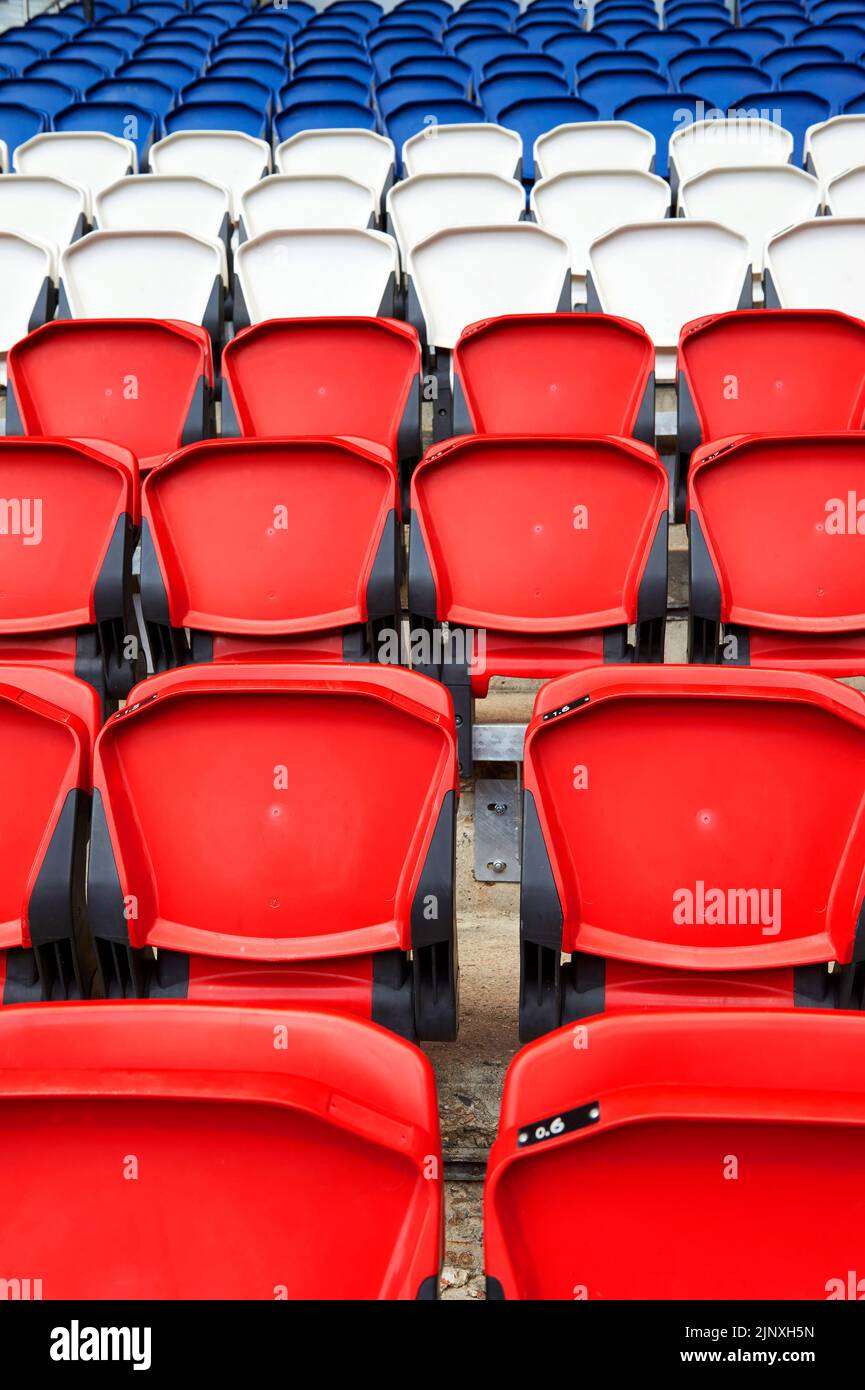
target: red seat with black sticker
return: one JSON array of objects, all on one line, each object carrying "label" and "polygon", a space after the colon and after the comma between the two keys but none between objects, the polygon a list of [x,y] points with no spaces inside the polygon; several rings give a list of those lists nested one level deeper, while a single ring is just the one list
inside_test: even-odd
[{"label": "red seat with black sticker", "polygon": [[7,434],[54,435],[103,439],[122,446],[135,454],[142,474],[160,463],[169,452],[208,435],[214,377],[211,345],[207,330],[190,323],[152,319],[69,319],[50,322],[13,346],[8,356]]},{"label": "red seat with black sticker", "polygon": [[[603,662],[662,661],[667,594],[667,475],[655,450],[633,439],[584,436],[485,436],[465,436],[429,449],[412,479],[408,595],[412,626],[412,662],[449,686],[458,716],[462,775],[472,775],[472,698],[485,696],[492,676],[547,678]],[[627,628],[636,626],[636,646],[629,645]]]},{"label": "red seat with black sticker", "polygon": [[401,540],[397,482],[386,449],[366,440],[310,438],[254,439],[203,441],[173,455],[146,479],[142,496],[141,606],[157,671],[191,660],[397,661]]},{"label": "red seat with black sticker", "polygon": [[143,670],[137,624],[132,603],[132,555],[139,508],[138,472],[135,458],[126,449],[99,441],[30,437],[0,440],[0,664],[42,665],[81,677],[95,688],[107,712],[128,694],[137,671]]},{"label": "red seat with black sticker", "polygon": [[521,892],[521,1034],[526,1040],[573,1020],[607,1011],[664,1007],[862,1007],[865,969],[865,696],[832,680],[807,674],[700,667],[606,667],[561,679],[540,689],[526,737]]},{"label": "red seat with black sticker", "polygon": [[108,997],[186,998],[214,1003],[303,1005],[340,1009],[384,1024],[405,1035],[444,1039],[455,1033],[457,974],[453,897],[455,808],[458,791],[453,711],[445,689],[417,673],[376,665],[312,666],[225,664],[187,666],[149,679],[133,689],[128,706],[107,722],[96,747],[88,898],[89,914]]},{"label": "red seat with black sticker", "polygon": [[[850,1271],[861,1270],[865,1220],[861,1176],[865,1155],[865,1030],[860,1016],[840,1013],[735,1010],[611,1014],[552,1033],[518,1052],[506,1076],[497,1138],[490,1154],[485,1194],[485,1262],[489,1298],[562,1300],[633,1299],[824,1299],[862,1296],[849,1290]],[[831,1192],[843,1219],[827,1220],[826,1193]]]},{"label": "red seat with black sticker", "polygon": [[102,717],[98,697],[90,685],[57,670],[0,666],[0,766],[3,770],[3,793],[0,802],[0,1002],[4,1006],[42,1000],[61,1000],[87,997],[91,972],[83,931],[85,847],[89,817],[92,746]]},{"label": "red seat with black sticker", "polygon": [[[436,1297],[443,1242],[440,1137],[432,1068],[419,1049],[367,1021],[320,1011],[150,1003],[35,1005],[0,1012],[0,1182],[16,1193],[3,1218],[4,1269],[35,1276],[43,1299],[395,1300]],[[45,1193],[52,1192],[50,1220],[46,1218]]]},{"label": "red seat with black sticker", "polygon": [[837,434],[789,436],[752,435],[702,446],[693,456],[689,481],[690,659],[696,662],[814,671],[837,677],[865,675],[865,433],[858,431]]}]

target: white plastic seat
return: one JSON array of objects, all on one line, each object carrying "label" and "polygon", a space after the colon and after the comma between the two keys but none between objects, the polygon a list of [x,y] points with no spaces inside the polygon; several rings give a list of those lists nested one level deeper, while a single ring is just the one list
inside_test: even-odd
[{"label": "white plastic seat", "polygon": [[565,238],[570,247],[571,258],[572,292],[575,303],[584,301],[590,246],[603,233],[624,224],[662,219],[668,215],[671,202],[670,186],[657,175],[634,169],[611,169],[558,174],[535,183],[531,198],[531,207],[539,224]]},{"label": "white plastic seat", "polygon": [[767,240],[779,231],[798,222],[815,217],[820,211],[822,199],[820,182],[794,165],[764,165],[758,166],[707,170],[683,183],[679,191],[679,212],[686,217],[719,222],[746,237],[749,242],[752,270],[755,281],[762,281],[764,250]]},{"label": "white plastic seat", "polygon": [[769,240],[765,255],[765,292],[768,307],[833,309],[858,318],[865,318],[865,219],[832,216],[812,219],[787,230]]},{"label": "white plastic seat", "polygon": [[806,168],[810,169],[825,185],[847,170],[865,164],[865,114],[837,116],[812,126],[807,130],[804,146],[804,160]]},{"label": "white plastic seat", "polygon": [[0,381],[6,382],[6,355],[12,346],[27,335],[31,328],[46,321],[49,293],[53,297],[51,286],[53,271],[53,257],[51,248],[35,239],[4,230],[0,232]]},{"label": "white plastic seat", "polygon": [[405,265],[413,247],[434,233],[449,227],[495,225],[518,222],[525,209],[525,193],[521,183],[495,174],[458,174],[422,174],[411,176],[392,187],[387,196],[387,215]]},{"label": "white plastic seat", "polygon": [[602,310],[641,323],[656,344],[656,379],[666,382],[675,380],[678,337],[683,323],[705,315],[739,308],[745,286],[750,305],[750,265],[747,239],[715,222],[680,219],[624,226],[599,238],[590,249],[589,308],[595,307],[593,289]]},{"label": "white plastic seat", "polygon": [[274,165],[279,173],[297,175],[336,174],[351,178],[372,188],[379,203],[393,174],[395,155],[393,142],[388,138],[364,129],[315,129],[295,134],[277,146]]},{"label": "white plastic seat", "polygon": [[651,133],[628,121],[599,121],[563,124],[540,136],[534,144],[534,159],[539,179],[548,179],[558,174],[594,170],[631,169],[648,172],[652,169],[656,151],[655,138]]},{"label": "white plastic seat", "polygon": [[366,229],[375,221],[377,213],[376,196],[371,188],[361,182],[343,175],[323,174],[298,175],[274,174],[256,183],[242,195],[240,209],[240,220],[246,239],[274,230],[317,227],[350,228]]},{"label": "white plastic seat", "polygon": [[825,206],[827,211],[835,216],[860,218],[865,216],[865,163],[847,170],[828,182],[825,193]]},{"label": "white plastic seat", "polygon": [[270,147],[266,142],[239,131],[203,130],[175,131],[152,146],[148,157],[153,174],[182,174],[202,176],[229,189],[232,221],[237,221],[241,196],[254,182],[271,171]]},{"label": "white plastic seat", "polygon": [[11,174],[0,176],[0,225],[3,229],[35,240],[50,247],[52,252],[52,278],[56,281],[59,271],[59,255],[61,250],[82,234],[87,216],[87,195],[85,190],[66,180],[49,176]]},{"label": "white plastic seat", "polygon": [[177,319],[207,326],[213,334],[218,328],[217,316],[221,317],[221,298],[217,289],[223,277],[225,249],[221,244],[180,231],[153,230],[145,231],[94,231],[65,250],[61,257],[60,317],[129,317]]},{"label": "white plastic seat", "polygon": [[670,177],[674,190],[683,182],[710,168],[747,165],[785,164],[790,161],[794,142],[792,133],[770,120],[754,117],[750,118],[708,119],[684,125],[671,136],[669,144]]},{"label": "white plastic seat", "polygon": [[230,218],[230,194],[227,188],[210,179],[192,175],[162,175],[148,174],[128,177],[117,181],[99,194],[95,201],[95,221],[101,230],[178,230],[209,239],[218,239],[226,234],[226,220]]},{"label": "white plastic seat", "polygon": [[523,151],[521,138],[518,133],[496,124],[433,124],[405,141],[402,152],[403,166],[407,176],[429,173],[489,173],[512,179],[521,169]]},{"label": "white plastic seat", "polygon": [[393,239],[377,231],[353,229],[301,229],[269,231],[239,245],[235,258],[236,279],[234,299],[234,327],[273,318],[337,316],[394,316],[393,298],[398,268],[397,248]]},{"label": "white plastic seat", "polygon": [[14,167],[18,174],[43,175],[69,180],[86,190],[88,202],[87,213],[91,218],[95,198],[103,189],[129,173],[137,173],[137,151],[132,142],[101,132],[51,132],[37,135],[17,147],[14,154]]},{"label": "white plastic seat", "polygon": [[452,350],[465,326],[481,319],[507,314],[552,312],[570,306],[570,262],[567,241],[535,224],[522,222],[513,225],[450,229],[436,233],[415,246],[409,259],[410,303],[416,295],[418,312],[422,316],[427,344],[438,349]]}]

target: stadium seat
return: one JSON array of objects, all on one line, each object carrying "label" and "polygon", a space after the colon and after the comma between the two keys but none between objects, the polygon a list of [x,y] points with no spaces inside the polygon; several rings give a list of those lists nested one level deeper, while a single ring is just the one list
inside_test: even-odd
[{"label": "stadium seat", "polygon": [[413,247],[437,231],[462,226],[502,225],[519,222],[525,210],[525,193],[521,183],[495,174],[431,173],[411,176],[395,184],[388,193],[386,205],[388,225],[398,244],[404,270],[408,264]]},{"label": "stadium seat", "polygon": [[699,62],[684,72],[680,81],[690,89],[704,93],[712,107],[723,112],[738,107],[741,93],[754,91],[771,84],[771,76],[765,71],[742,60],[738,62],[708,67]]},{"label": "stadium seat", "polygon": [[600,667],[551,682],[539,691],[525,741],[522,843],[520,1032],[524,1040],[597,1013],[650,1009],[760,1009],[863,1007],[862,930],[859,926],[864,845],[860,812],[865,704],[861,693],[822,677],[802,673],[656,665]]},{"label": "stadium seat", "polygon": [[425,79],[439,76],[446,77],[459,87],[462,95],[467,95],[472,79],[472,70],[469,64],[454,56],[440,55],[434,58],[416,57],[402,59],[392,70],[392,80],[406,78]]},{"label": "stadium seat", "polygon": [[[89,914],[107,997],[176,998],[240,1005],[313,1003],[370,1019],[412,1038],[447,1039],[455,1036],[457,973],[453,906],[455,813],[458,790],[453,712],[446,690],[412,671],[376,664],[328,665],[250,663],[189,665],[154,677],[134,689],[122,718],[109,721],[97,743],[88,891]],[[192,821],[202,830],[193,843],[177,832]],[[124,910],[130,894],[137,904],[136,916]],[[438,907],[436,918],[427,912],[431,894]]]},{"label": "stadium seat", "polygon": [[0,381],[6,381],[6,357],[13,344],[52,315],[55,302],[54,275],[54,254],[51,248],[32,237],[3,230],[0,234],[0,294],[3,304],[2,327],[0,331]]},{"label": "stadium seat", "polygon": [[[683,93],[678,95],[657,94],[637,97],[623,103],[614,113],[617,120],[631,122],[648,131],[655,138],[656,152],[654,172],[666,179],[669,172],[668,151],[672,135],[687,128],[692,122],[702,118],[702,112],[712,105],[703,96]],[[693,118],[691,122],[684,121],[687,114]]]},{"label": "stadium seat", "polygon": [[678,511],[683,516],[690,455],[700,446],[716,440],[762,432],[774,434],[827,433],[865,428],[865,323],[828,309],[761,310],[723,314],[697,320],[682,327],[678,352],[678,423],[680,490]]},{"label": "stadium seat", "polygon": [[176,91],[172,84],[150,77],[130,77],[126,76],[103,80],[95,83],[87,92],[87,101],[127,101],[132,104],[132,109],[141,108],[154,113],[161,121],[175,101]]},{"label": "stadium seat", "polygon": [[453,98],[460,100],[466,99],[465,84],[457,82],[448,77],[433,76],[420,78],[395,75],[384,82],[379,82],[376,87],[376,103],[385,122],[402,105],[424,100],[446,100]]},{"label": "stadium seat", "polygon": [[634,169],[647,172],[652,168],[655,157],[655,140],[650,133],[630,123],[622,121],[600,121],[562,125],[539,137],[535,142],[534,159],[538,179],[547,179],[559,174],[595,170]]},{"label": "stadium seat", "polygon": [[688,487],[690,579],[690,659],[695,662],[814,671],[833,676],[860,676],[865,668],[865,605],[860,548],[865,531],[865,504],[856,501],[865,495],[865,435],[860,431],[840,434],[750,435],[699,448],[692,458]]},{"label": "stadium seat", "polygon": [[824,121],[833,113],[831,103],[825,98],[807,90],[755,91],[739,97],[736,110],[740,115],[745,114],[749,120],[756,116],[763,118],[765,112],[771,111],[778,124],[793,135],[794,143],[793,162],[799,164],[803,163],[803,146],[808,129],[813,125]]},{"label": "stadium seat", "polygon": [[2,819],[3,869],[0,884],[4,898],[0,939],[0,1014],[21,1012],[1,1006],[87,997],[93,967],[83,937],[84,899],[84,859],[89,816],[92,747],[102,718],[96,691],[73,676],[39,666],[4,666],[0,668],[0,742],[5,791],[0,808]]},{"label": "stadium seat", "polygon": [[846,63],[829,60],[825,62],[805,62],[785,75],[778,85],[782,91],[787,87],[814,93],[830,103],[830,114],[835,115],[843,111],[847,102],[865,96],[865,69],[855,63]]},{"label": "stadium seat", "polygon": [[770,239],[765,251],[764,296],[768,307],[795,308],[830,308],[865,319],[865,280],[861,274],[862,257],[865,252],[865,220],[856,218],[820,217],[797,224]]},{"label": "stadium seat", "polygon": [[493,124],[467,123],[436,127],[434,139],[426,130],[408,138],[403,147],[404,172],[407,177],[427,173],[491,173],[506,178],[520,177],[522,164],[522,140],[516,132]]},{"label": "stadium seat", "polygon": [[370,82],[343,76],[330,76],[322,77],[297,75],[282,86],[279,93],[280,106],[285,109],[303,103],[319,103],[328,106],[334,103],[351,102],[361,105],[370,105]]},{"label": "stadium seat", "polygon": [[[102,132],[128,141],[135,145],[139,169],[146,168],[149,151],[154,140],[159,134],[159,118],[156,113],[134,106],[127,100],[92,100],[88,97],[86,101],[75,103],[56,114],[53,119],[54,130],[58,132]],[[2,129],[2,116],[0,116],[0,129]]]},{"label": "stadium seat", "polygon": [[6,541],[0,553],[0,666],[40,665],[81,677],[97,691],[106,715],[129,693],[136,674],[143,674],[137,623],[132,609],[131,568],[134,526],[138,511],[138,476],[135,458],[126,450],[102,442],[29,437],[4,439],[0,447],[3,498],[17,499],[17,507],[6,501],[2,528]]},{"label": "stadium seat", "polygon": [[377,226],[377,201],[371,188],[349,177],[330,174],[304,175],[274,174],[254,184],[241,198],[240,217],[240,236],[242,241],[266,232],[313,227],[353,228],[364,229]]},{"label": "stadium seat", "polygon": [[60,254],[59,318],[153,318],[175,319],[204,326],[217,346],[222,338],[225,267],[225,248],[220,244],[181,231],[159,230],[93,231]]},{"label": "stadium seat", "polygon": [[828,182],[825,187],[825,206],[827,213],[838,217],[861,218],[865,217],[865,168],[859,166],[843,173]]},{"label": "stadium seat", "polygon": [[379,318],[294,318],[282,320],[270,319],[241,332],[226,345],[222,365],[224,383],[221,430],[223,436],[355,436],[387,449],[394,473],[401,475],[404,487],[421,448],[421,358],[417,337],[410,325]]},{"label": "stadium seat", "polygon": [[186,63],[162,58],[146,58],[136,57],[116,70],[115,81],[125,81],[139,79],[152,80],[168,86],[176,93],[190,82],[195,80],[198,69]]},{"label": "stadium seat", "polygon": [[528,98],[512,104],[501,113],[501,123],[519,134],[523,143],[523,180],[531,182],[536,176],[533,153],[535,143],[539,137],[561,125],[596,120],[599,114],[596,108],[589,103],[573,97],[548,97]]},{"label": "stadium seat", "polygon": [[48,116],[42,112],[16,102],[0,102],[0,138],[13,158],[20,147],[48,128],[50,122]]},{"label": "stadium seat", "polygon": [[133,453],[142,475],[180,447],[207,435],[213,385],[213,364],[209,338],[205,330],[186,323],[110,318],[93,321],[85,319],[55,320],[18,341],[9,354],[6,433],[104,439]]},{"label": "stadium seat", "polygon": [[[661,70],[656,60],[645,54],[617,49],[611,52],[604,52],[590,56],[581,62],[577,70],[577,81],[579,85],[589,78],[601,74],[618,74],[625,79],[632,74],[652,74],[656,76],[660,74]],[[666,84],[662,90],[669,90]]]},{"label": "stadium seat", "polygon": [[579,97],[594,106],[603,120],[613,120],[620,106],[633,99],[654,94],[666,94],[669,90],[669,79],[665,74],[649,71],[623,71],[616,68],[609,71],[599,71],[587,76],[579,72],[577,87]]},{"label": "stadium seat", "polygon": [[[46,1285],[62,1299],[435,1299],[444,1238],[441,1149],[432,1066],[418,1048],[362,1020],[314,1009],[250,1008],[240,1028],[236,1009],[170,1003],[39,1005],[3,1011],[0,1040],[5,1062],[0,1085],[0,1122],[12,1141],[3,1147],[0,1180],[16,1190],[16,1216],[5,1237],[10,1268],[35,1259]],[[146,1162],[147,1180],[123,1183],[99,1155],[126,1152],[131,1131]],[[45,1221],[45,1184],[53,1167],[59,1217]],[[94,1206],[103,1214],[83,1242],[78,1237]],[[196,1172],[193,1156],[199,1150],[220,1156]]]},{"label": "stadium seat", "polygon": [[806,135],[804,151],[806,167],[827,185],[833,178],[851,168],[865,164],[865,115],[849,115],[832,118],[811,128]]},{"label": "stadium seat", "polygon": [[700,315],[751,305],[752,292],[748,240],[717,223],[687,219],[669,220],[624,226],[600,236],[590,248],[586,303],[590,309],[598,309],[640,322],[651,335],[656,347],[656,374],[660,382],[675,380],[676,346],[682,325]]},{"label": "stadium seat", "polygon": [[392,141],[371,131],[357,130],[316,130],[297,134],[278,145],[275,155],[275,167],[280,173],[295,175],[326,174],[344,175],[370,186],[380,201],[394,177],[395,152]]},{"label": "stadium seat", "polygon": [[286,71],[283,65],[265,58],[259,59],[241,59],[229,57],[218,59],[210,64],[207,70],[208,77],[249,77],[267,88],[274,98],[285,81]]},{"label": "stadium seat", "polygon": [[87,211],[86,195],[83,189],[59,177],[16,175],[0,175],[0,224],[6,230],[49,246],[53,255],[52,277],[57,280],[59,251],[83,234]]},{"label": "stadium seat", "polygon": [[323,438],[209,440],[180,451],[149,475],[142,497],[141,602],[155,671],[196,662],[252,660],[305,662],[378,661],[382,639],[392,644],[399,629],[400,545],[398,479],[389,451],[366,440]]},{"label": "stadium seat", "polygon": [[679,185],[679,215],[717,221],[744,236],[749,243],[752,272],[755,282],[762,281],[764,248],[767,240],[778,229],[818,216],[822,206],[822,190],[818,180],[794,165],[772,164],[710,169]]},{"label": "stadium seat", "polygon": [[82,94],[91,86],[104,78],[104,72],[101,67],[85,60],[63,59],[49,58],[32,64],[25,71],[26,78],[53,81],[72,88],[77,93]]},{"label": "stadium seat", "polygon": [[239,131],[188,130],[170,134],[151,148],[150,158],[151,171],[156,174],[189,174],[202,176],[227,187],[230,191],[232,219],[236,221],[239,214],[240,199],[244,191],[270,171],[270,149],[266,142]]},{"label": "stadium seat", "polygon": [[129,173],[137,173],[137,157],[133,142],[100,132],[51,132],[36,136],[15,150],[14,165],[16,173],[64,178],[86,189],[88,199],[87,210],[90,218],[95,196],[110,184]]},{"label": "stadium seat", "polygon": [[[472,776],[473,700],[487,694],[491,676],[544,678],[605,662],[662,661],[667,597],[667,474],[653,447],[613,436],[466,436],[429,449],[412,476],[408,598],[413,634],[427,631],[431,660],[412,663],[447,686],[456,711],[461,776]],[[636,624],[636,646],[628,646],[627,625]]]},{"label": "stadium seat", "polygon": [[566,79],[566,70],[564,65],[552,55],[533,52],[521,52],[501,55],[491,59],[484,64],[482,72],[477,81],[487,80],[503,74],[521,74],[525,75],[552,74]]},{"label": "stadium seat", "polygon": [[742,46],[733,41],[707,46],[700,46],[695,40],[695,45],[685,50],[669,61],[669,73],[671,80],[678,86],[685,85],[684,80],[685,74],[698,69],[714,69],[745,64],[759,67],[759,63],[752,59]]},{"label": "stadium seat", "polygon": [[[830,24],[813,24],[803,27],[795,37],[794,48],[800,38],[805,38],[808,44],[817,43],[826,43],[839,50],[847,62],[855,62],[862,53],[862,29],[857,25],[847,25],[839,23]],[[0,61],[4,60],[0,53]]]},{"label": "stadium seat", "polygon": [[669,161],[670,181],[675,193],[681,183],[711,169],[745,166],[787,165],[791,161],[793,150],[793,135],[768,119],[734,119],[710,119],[693,122],[674,132],[669,142]]},{"label": "stadium seat", "polygon": [[182,89],[177,104],[202,103],[226,103],[230,105],[240,103],[269,118],[273,99],[272,89],[251,75],[237,76],[221,75],[208,69],[205,75],[194,80]]},{"label": "stadium seat", "polygon": [[0,103],[4,108],[10,103],[40,111],[50,119],[58,112],[78,99],[78,91],[55,78],[24,77],[0,80]]},{"label": "stadium seat", "polygon": [[[119,65],[128,58],[129,52],[125,47],[85,37],[60,46],[52,50],[51,58],[62,59],[80,59],[94,63],[101,67],[107,76],[113,75]],[[4,59],[6,51],[5,46],[0,51],[0,62]],[[151,48],[149,43],[145,48]]]},{"label": "stadium seat", "polygon": [[101,230],[175,230],[227,244],[230,230],[230,197],[228,189],[206,178],[190,175],[149,174],[132,176],[119,180],[97,195],[94,208],[94,225]]},{"label": "stadium seat", "polygon": [[686,51],[696,42],[695,37],[686,30],[666,30],[662,32],[647,28],[630,38],[626,45],[625,52],[632,50],[640,55],[646,55],[653,58],[663,70],[668,71],[668,65],[673,58]]},{"label": "stadium seat", "polygon": [[611,169],[558,174],[535,183],[531,196],[531,209],[538,224],[564,238],[570,247],[573,304],[582,304],[585,299],[590,246],[602,233],[625,224],[665,219],[670,212],[671,198],[669,184],[653,174],[631,169]]},{"label": "stadium seat", "polygon": [[402,171],[401,152],[406,141],[419,133],[434,131],[443,126],[462,125],[469,123],[484,123],[485,118],[481,106],[461,98],[454,98],[431,101],[417,101],[403,104],[390,114],[385,123],[386,132],[394,144],[397,156],[397,172]]},{"label": "stadium seat", "polygon": [[810,44],[803,41],[793,48],[781,47],[768,53],[761,61],[760,65],[772,78],[776,84],[782,83],[793,69],[805,63],[823,61],[842,60],[841,49],[835,49],[825,43],[817,44]]},{"label": "stadium seat", "polygon": [[519,74],[502,74],[483,80],[478,87],[478,98],[490,122],[498,122],[502,112],[514,103],[528,98],[548,96],[553,97],[570,95],[571,87],[563,76],[548,73],[525,75]]},{"label": "stadium seat", "polygon": [[408,38],[393,38],[369,50],[373,63],[377,81],[385,81],[391,76],[394,66],[406,57],[425,57],[433,59],[443,51],[439,42],[427,36],[419,36]]},{"label": "stadium seat", "polygon": [[[630,436],[655,445],[654,372],[654,347],[642,327],[611,315],[581,314],[514,315],[488,319],[465,328],[457,343],[453,361],[454,434],[579,434]],[[500,390],[503,379],[509,382],[508,392]]]},{"label": "stadium seat", "polygon": [[[518,1052],[506,1074],[497,1137],[488,1163],[484,1210],[487,1299],[826,1300],[829,1272],[854,1269],[862,1235],[860,1222],[823,1220],[825,1192],[832,1190],[844,1210],[856,1211],[865,1138],[865,1098],[862,1085],[863,1031],[860,1019],[843,1014],[699,1010],[596,1018],[582,1026],[561,1029]],[[747,1233],[747,1258],[742,1258],[731,1233]],[[790,1211],[796,1211],[797,1238],[790,1240]],[[732,1154],[739,1161],[735,1173],[722,1167]],[[563,1193],[579,1193],[579,1200],[563,1200]]]},{"label": "stadium seat", "polygon": [[584,59],[599,52],[613,52],[618,47],[614,39],[598,30],[587,32],[579,30],[568,31],[563,29],[559,34],[546,38],[541,45],[541,51],[555,57],[564,64],[568,72],[579,66]]},{"label": "stadium seat", "polygon": [[265,319],[335,315],[394,316],[394,301],[399,269],[396,244],[391,238],[377,231],[350,228],[296,229],[269,231],[243,243],[236,251],[233,319],[236,330]]},{"label": "stadium seat", "polygon": [[0,41],[0,63],[6,71],[19,76],[29,67],[44,58],[43,52],[33,44],[21,42],[3,37]]},{"label": "stadium seat", "polygon": [[266,113],[242,101],[228,101],[221,99],[214,101],[182,101],[164,118],[164,128],[169,135],[184,132],[197,134],[203,132],[224,132],[232,136],[242,134],[263,144],[268,140],[270,122]]},{"label": "stadium seat", "polygon": [[375,111],[366,103],[343,101],[324,104],[318,101],[300,102],[278,113],[273,123],[274,139],[279,142],[285,142],[294,135],[316,130],[345,130],[354,129],[375,132],[377,128],[377,117]]}]

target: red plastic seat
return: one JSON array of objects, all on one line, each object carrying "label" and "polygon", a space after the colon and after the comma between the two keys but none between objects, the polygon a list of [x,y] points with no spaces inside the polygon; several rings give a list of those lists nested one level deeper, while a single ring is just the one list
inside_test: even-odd
[{"label": "red plastic seat", "polygon": [[862,428],[865,423],[865,322],[830,310],[759,309],[731,312],[694,321],[683,326],[678,347],[678,459],[677,518],[684,519],[689,462],[693,451],[703,443],[748,433],[819,433]]},{"label": "red plastic seat", "polygon": [[89,871],[89,916],[109,997],[184,997],[208,1002],[306,1004],[339,1008],[421,1037],[452,1037],[456,1024],[456,964],[453,895],[454,824],[457,783],[453,713],[444,688],[411,671],[374,665],[319,666],[189,665],[137,685],[126,708],[106,723],[96,749],[94,814]]},{"label": "red plastic seat", "polygon": [[691,666],[622,667],[565,677],[540,689],[526,737],[521,900],[521,1035],[527,1039],[586,1015],[635,1007],[862,1007],[865,952],[865,696],[822,676]]},{"label": "red plastic seat", "polygon": [[442,1194],[440,1140],[432,1068],[419,1049],[369,1023],[322,1012],[228,1008],[150,1003],[37,1005],[0,1013],[0,1182],[16,1195],[3,1216],[5,1269],[37,1274],[44,1299],[408,1299],[436,1297],[442,1249]]},{"label": "red plastic seat", "polygon": [[[490,1155],[485,1196],[485,1259],[489,1297],[513,1299],[783,1299],[824,1300],[860,1266],[865,1224],[861,1177],[865,1154],[865,1032],[861,1017],[840,1013],[745,1013],[734,1011],[610,1015],[545,1037],[518,1052],[506,1075],[498,1135]],[[827,1193],[841,1219],[827,1219]]]},{"label": "red plastic seat", "polygon": [[222,361],[224,384],[221,433],[225,436],[352,436],[370,440],[387,447],[395,473],[402,468],[405,482],[420,452],[421,382],[421,352],[416,332],[410,325],[387,318],[326,318],[268,320],[242,331],[226,345]]},{"label": "red plastic seat", "polygon": [[692,661],[818,671],[831,676],[865,675],[865,433],[850,432],[831,435],[776,436],[756,435],[706,445],[694,453],[689,480],[690,656]]},{"label": "red plastic seat", "polygon": [[0,663],[48,666],[83,678],[98,692],[107,712],[129,692],[137,669],[143,669],[138,654],[138,630],[132,605],[131,565],[138,506],[138,479],[136,460],[127,450],[100,442],[30,437],[0,441]]},{"label": "red plastic seat", "polygon": [[398,633],[400,565],[399,504],[397,482],[386,450],[367,441],[289,438],[204,441],[173,455],[147,478],[143,492],[141,585],[142,607],[157,671],[191,660],[290,659],[302,662],[376,659],[391,652],[381,644]]},{"label": "red plastic seat", "polygon": [[473,324],[463,330],[454,352],[454,433],[530,433],[618,435],[635,437],[655,446],[654,351],[652,341],[640,325],[611,315],[591,313],[561,314],[508,315]]},{"label": "red plastic seat", "polygon": [[[408,598],[412,620],[413,664],[448,685],[459,717],[460,768],[469,777],[472,766],[472,697],[486,695],[491,676],[550,677],[607,661],[662,660],[667,588],[667,476],[658,455],[646,444],[623,438],[536,436],[466,436],[428,450],[412,479]],[[637,625],[636,649],[628,646],[627,625]],[[447,643],[440,628],[450,624]]]},{"label": "red plastic seat", "polygon": [[12,347],[8,359],[7,434],[56,435],[105,439],[129,449],[136,456],[142,474],[160,463],[167,454],[208,434],[214,368],[207,330],[192,324],[157,320],[115,319],[95,320],[73,319],[50,322]]},{"label": "red plastic seat", "polygon": [[78,998],[89,989],[89,967],[81,936],[84,901],[84,855],[89,814],[91,751],[100,722],[100,705],[94,689],[75,678],[51,669],[0,667],[0,765],[4,771],[0,807],[0,1004],[9,1005],[38,1000]]}]

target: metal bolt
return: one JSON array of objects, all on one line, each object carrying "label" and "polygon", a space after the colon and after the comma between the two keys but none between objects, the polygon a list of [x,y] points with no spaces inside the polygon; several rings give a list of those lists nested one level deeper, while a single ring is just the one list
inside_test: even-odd
[{"label": "metal bolt", "polygon": [[495,814],[500,816],[505,814],[507,810],[507,805],[504,803],[498,802],[493,804],[492,808]]},{"label": "metal bolt", "polygon": [[506,861],[498,859],[493,861],[491,865],[487,865],[490,867],[497,873],[503,873],[507,866]]}]

